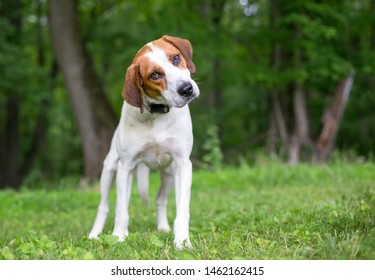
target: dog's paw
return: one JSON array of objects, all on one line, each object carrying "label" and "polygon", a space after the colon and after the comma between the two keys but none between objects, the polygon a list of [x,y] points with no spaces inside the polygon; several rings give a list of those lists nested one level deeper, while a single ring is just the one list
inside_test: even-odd
[{"label": "dog's paw", "polygon": [[98,234],[94,233],[91,232],[88,237],[90,239],[99,239]]},{"label": "dog's paw", "polygon": [[123,233],[113,232],[112,235],[118,237],[118,242],[123,242],[128,235],[129,235],[128,231],[126,231]]},{"label": "dog's paw", "polygon": [[116,234],[111,234],[113,235],[109,235],[109,237],[112,237],[113,242],[116,242],[116,238],[118,243],[126,241],[125,240],[126,236],[120,236]]},{"label": "dog's paw", "polygon": [[167,233],[171,231],[171,229],[169,225],[167,224],[160,224],[162,225],[158,225],[158,231]]},{"label": "dog's paw", "polygon": [[174,242],[175,248],[178,250],[187,249],[189,250],[193,248],[191,243],[189,239],[183,240],[183,241],[175,239]]},{"label": "dog's paw", "polygon": [[118,236],[118,242],[124,242],[125,240],[125,236],[120,236],[122,237]]}]

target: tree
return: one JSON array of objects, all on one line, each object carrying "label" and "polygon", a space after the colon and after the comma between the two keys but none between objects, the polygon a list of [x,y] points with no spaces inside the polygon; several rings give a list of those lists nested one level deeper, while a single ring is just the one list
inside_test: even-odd
[{"label": "tree", "polygon": [[115,115],[107,99],[102,85],[96,72],[80,32],[79,19],[76,0],[52,0],[48,2],[48,13],[52,42],[56,57],[63,76],[64,80],[73,108],[78,126],[83,149],[84,165],[84,175],[89,178],[96,178],[100,173],[104,158],[108,151],[112,136],[116,126],[116,120]]},{"label": "tree", "polygon": [[352,87],[354,79],[354,73],[341,81],[340,81],[335,92],[333,99],[332,105],[327,108],[324,114],[323,119],[323,127],[319,137],[316,142],[315,155],[319,161],[326,161],[331,153],[336,139],[337,134],[342,118]]},{"label": "tree", "polygon": [[[193,119],[195,143],[192,156],[197,164],[222,151],[226,165],[244,159],[251,162],[266,145],[267,152],[292,163],[326,155],[323,160],[327,159],[333,150],[366,157],[373,153],[375,145],[374,81],[375,65],[375,1],[371,0],[294,0],[255,0],[249,1],[227,0],[166,0],[46,1],[0,0],[0,187],[19,187],[23,183],[31,187],[45,180],[53,180],[68,176],[82,176],[83,168],[86,176],[93,177],[99,173],[116,122],[112,109],[119,115],[122,104],[121,92],[124,72],[138,49],[147,42],[166,34],[188,38],[194,46],[194,61],[197,67],[196,79],[203,94],[190,107]],[[344,91],[340,90],[341,80],[349,82],[352,69],[357,73],[348,102],[337,102]],[[57,61],[60,67],[63,80],[58,77]],[[52,38],[55,55],[48,37],[49,30]],[[50,21],[46,20],[48,7],[50,11]],[[335,104],[347,104],[339,109]],[[205,144],[211,141],[208,151]]]},{"label": "tree", "polygon": [[[45,67],[43,36],[40,28],[30,36],[39,38],[37,47],[28,49],[37,50],[37,63],[31,59],[25,50],[28,42],[24,30],[27,26],[24,22],[24,11],[27,7],[32,11],[36,10],[38,28],[41,16],[41,3],[37,1],[36,6],[23,4],[22,1],[15,1],[3,0],[0,4],[0,23],[2,32],[0,36],[0,65],[1,71],[0,94],[0,104],[4,106],[3,119],[0,115],[0,123],[5,126],[0,129],[1,140],[0,167],[1,171],[0,178],[0,188],[9,187],[18,189],[24,179],[30,172],[44,141],[47,124],[47,115],[48,109],[46,105],[47,100],[46,87],[41,81],[48,79],[43,68]],[[28,111],[27,117],[24,111]]]},{"label": "tree", "polygon": [[[337,82],[338,78],[348,75],[350,68],[349,63],[342,57],[335,45],[340,43],[343,26],[344,18],[339,13],[338,4],[333,1],[329,4],[312,1],[301,1],[287,2],[280,0],[270,2],[270,29],[273,34],[282,34],[271,36],[270,68],[268,74],[272,77],[266,81],[270,90],[269,107],[268,152],[275,154],[277,138],[281,140],[281,150],[286,153],[290,164],[295,164],[299,162],[303,147],[310,155],[310,159],[314,154],[314,144],[311,138],[310,119],[308,109],[308,94],[318,90],[329,93],[332,84]],[[337,132],[341,117],[334,119],[336,128],[335,133],[331,134],[328,141],[332,144]],[[339,103],[343,107],[334,109],[343,112],[345,103]],[[325,81],[325,88],[320,85],[321,81]]]}]

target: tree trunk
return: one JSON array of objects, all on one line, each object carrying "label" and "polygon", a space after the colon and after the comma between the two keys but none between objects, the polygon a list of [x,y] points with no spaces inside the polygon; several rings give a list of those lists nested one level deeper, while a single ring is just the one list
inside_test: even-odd
[{"label": "tree trunk", "polygon": [[301,148],[306,147],[311,148],[311,142],[309,134],[309,123],[306,105],[306,94],[304,89],[302,85],[296,84],[294,89],[293,96],[293,102],[294,120],[295,130],[289,141],[289,164],[293,165],[299,163],[301,156]]},{"label": "tree trunk", "polygon": [[277,156],[277,144],[278,140],[277,133],[278,129],[277,128],[277,120],[274,111],[272,107],[273,101],[271,97],[271,93],[268,96],[268,101],[267,105],[268,109],[268,126],[266,140],[266,152],[268,156],[273,157]]},{"label": "tree trunk", "polygon": [[[0,179],[0,185],[3,189],[5,187],[18,188],[19,186],[19,182],[18,173],[20,169],[21,157],[20,143],[19,118],[20,100],[19,93],[13,90],[6,93],[5,112],[5,130],[4,148],[3,152],[0,156],[1,156],[2,171],[4,171]],[[8,0],[2,2],[0,6],[0,17],[7,19],[14,29],[14,36],[9,36],[8,41],[16,45],[21,45],[22,16],[21,15],[21,0]]]},{"label": "tree trunk", "polygon": [[50,0],[48,3],[48,12],[52,42],[59,66],[62,72],[65,84],[67,88],[76,118],[83,147],[84,165],[84,175],[89,178],[93,178],[99,176],[102,166],[102,162],[108,150],[116,124],[116,119],[114,114],[104,93],[103,87],[94,68],[90,57],[84,44],[80,31],[77,4],[77,0]]},{"label": "tree trunk", "polygon": [[322,162],[326,161],[329,157],[332,151],[334,146],[334,142],[336,138],[343,114],[350,94],[354,79],[354,72],[346,78],[340,81],[336,89],[332,105],[326,109],[323,118],[323,127],[320,135],[316,143],[316,147],[315,154],[317,159]]},{"label": "tree trunk", "polygon": [[[294,82],[293,89],[292,99],[293,109],[293,132],[289,140],[289,145],[288,150],[289,154],[289,158],[288,162],[293,165],[299,163],[301,156],[301,151],[302,147],[307,147],[311,148],[311,142],[309,134],[309,122],[307,110],[306,105],[306,92],[304,87],[302,83],[298,79]],[[297,73],[302,71],[303,60],[302,56],[303,52],[300,46],[296,45],[293,54],[294,67]],[[302,35],[302,31],[300,26],[296,25],[294,28],[294,38],[295,42],[300,42]]]},{"label": "tree trunk", "polygon": [[[283,147],[287,144],[288,136],[288,132],[285,117],[284,118],[283,108],[281,100],[281,96],[282,94],[279,89],[275,88],[270,91],[268,99],[269,99],[268,106],[268,124],[269,124],[267,136],[267,151],[268,155],[272,156],[277,154],[277,143],[281,141],[281,147],[283,151],[285,147]],[[281,44],[277,41],[272,41],[272,51],[270,57],[270,65],[272,70],[274,74],[280,73],[283,63],[283,50]],[[282,5],[281,1],[270,1],[270,28],[272,33],[276,34],[279,30],[279,20],[282,15],[281,5]]]},{"label": "tree trunk", "polygon": [[[38,114],[35,128],[30,145],[27,152],[25,154],[23,163],[19,171],[18,178],[19,185],[21,184],[25,177],[29,174],[40,151],[44,144],[45,140],[46,131],[48,126],[48,112],[50,100],[47,96],[41,100],[40,105],[40,109]],[[44,68],[46,63],[45,54],[45,46],[43,34],[42,15],[42,0],[38,0],[35,4],[37,18],[38,22],[36,35],[37,49],[37,58],[39,68]],[[50,80],[49,89],[51,92],[53,91],[55,79],[57,74],[57,67],[55,59],[52,63],[50,71]]]},{"label": "tree trunk", "polygon": [[6,161],[4,167],[4,180],[2,184],[5,187],[18,188],[19,184],[18,176],[18,172],[20,168],[20,158],[21,160],[19,129],[19,111],[20,103],[18,95],[14,94],[9,97],[6,104],[6,114],[7,118],[6,123],[6,144],[5,159]]}]

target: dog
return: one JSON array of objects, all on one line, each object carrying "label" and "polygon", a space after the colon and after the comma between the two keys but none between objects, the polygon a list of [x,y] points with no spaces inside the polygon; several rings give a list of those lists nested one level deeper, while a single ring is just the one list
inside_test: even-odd
[{"label": "dog", "polygon": [[157,198],[157,226],[159,231],[169,232],[170,228],[167,218],[166,206],[169,192],[175,187],[176,205],[176,215],[173,226],[174,234],[174,245],[178,250],[185,246],[191,249],[191,243],[189,237],[190,201],[192,178],[192,164],[190,159],[193,143],[192,123],[188,103],[199,96],[200,92],[196,83],[190,76],[196,72],[196,68],[192,60],[193,52],[191,43],[185,39],[166,35],[143,46],[135,56],[125,75],[125,82],[122,94],[124,101],[119,124],[114,133],[109,152],[104,161],[100,182],[100,189],[101,197],[95,221],[89,237],[96,238],[102,232],[109,209],[108,198],[111,185],[116,173],[116,205],[113,235],[118,236],[121,242],[128,235],[129,215],[128,210],[131,191],[133,173],[136,174],[139,193],[145,202],[149,204],[148,189],[148,177],[150,168],[160,170],[161,183]]}]

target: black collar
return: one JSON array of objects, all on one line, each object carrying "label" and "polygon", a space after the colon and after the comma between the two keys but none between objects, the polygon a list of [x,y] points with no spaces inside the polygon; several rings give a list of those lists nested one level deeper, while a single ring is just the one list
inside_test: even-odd
[{"label": "black collar", "polygon": [[169,112],[170,111],[170,107],[168,105],[160,104],[148,104],[148,109],[150,113],[157,113],[164,114]]}]

